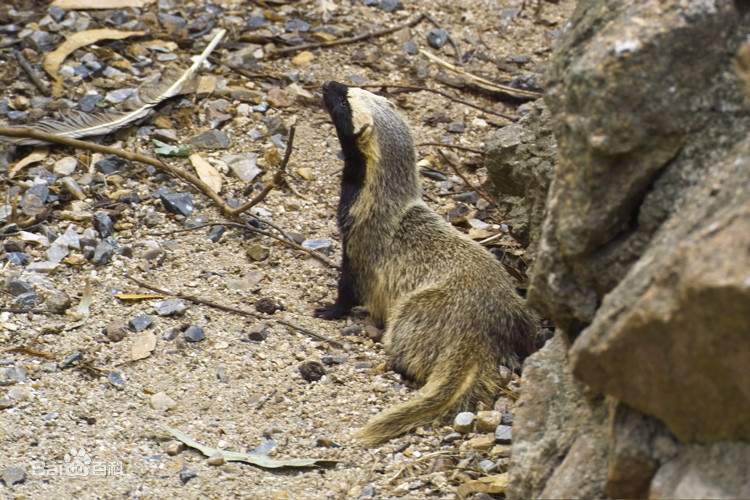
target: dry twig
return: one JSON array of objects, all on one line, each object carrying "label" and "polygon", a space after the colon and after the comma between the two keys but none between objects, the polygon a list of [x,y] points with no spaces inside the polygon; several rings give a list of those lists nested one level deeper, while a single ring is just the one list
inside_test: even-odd
[{"label": "dry twig", "polygon": [[495,208],[498,208],[496,203],[482,190],[481,190],[470,181],[468,179],[460,170],[458,167],[442,150],[438,149],[438,150],[441,155],[445,160],[453,169],[456,174],[467,184],[467,186],[476,192]]},{"label": "dry twig", "polygon": [[43,82],[35,70],[31,66],[20,50],[14,51],[14,55],[19,65],[26,73],[32,82],[44,96],[51,96],[51,91],[48,85]]},{"label": "dry twig", "polygon": [[126,273],[125,277],[142,287],[164,295],[170,296],[198,304],[229,312],[235,313],[260,319],[271,319],[277,323],[286,326],[303,333],[316,339],[324,341],[337,348],[343,348],[343,344],[335,340],[329,338],[305,328],[296,325],[285,320],[268,318],[263,317],[260,313],[255,312],[228,306],[189,295],[176,294],[148,284]]},{"label": "dry twig", "polygon": [[408,91],[425,91],[435,93],[458,103],[477,109],[486,113],[498,116],[514,122],[520,120],[521,116],[511,115],[486,108],[474,103],[452,95],[444,91],[423,86],[392,84],[385,83],[383,84],[371,84],[359,85],[363,88],[385,88],[402,89]]},{"label": "dry twig", "polygon": [[463,146],[459,145],[451,144],[447,144],[436,142],[423,142],[416,144],[417,147],[424,146],[432,146],[443,147],[452,149],[456,149],[481,155],[482,155],[486,152],[480,149]]},{"label": "dry twig", "polygon": [[353,37],[336,40],[328,42],[322,42],[299,45],[278,49],[273,51],[268,55],[273,56],[300,51],[353,43],[363,40],[383,36],[395,32],[407,27],[414,27],[428,17],[424,14],[421,14],[410,21],[404,24],[394,27],[383,29],[368,33],[364,33]]}]

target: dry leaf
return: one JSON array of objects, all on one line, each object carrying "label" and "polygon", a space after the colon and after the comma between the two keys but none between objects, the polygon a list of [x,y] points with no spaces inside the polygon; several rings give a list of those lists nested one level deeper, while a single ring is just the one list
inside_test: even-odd
[{"label": "dry leaf", "polygon": [[22,159],[17,162],[10,170],[8,176],[9,178],[13,178],[16,173],[26,166],[33,163],[38,162],[46,158],[49,152],[49,147],[41,147],[35,149],[28,155]]},{"label": "dry leaf", "polygon": [[189,156],[189,158],[197,173],[199,178],[209,186],[212,190],[218,194],[221,190],[223,180],[221,174],[210,164],[202,157],[197,152]]},{"label": "dry leaf", "polygon": [[142,332],[137,336],[135,338],[131,350],[131,360],[134,361],[148,357],[155,348],[156,344],[156,334],[149,332]]},{"label": "dry leaf", "polygon": [[160,299],[164,299],[167,297],[163,295],[145,294],[115,294],[115,297],[121,300],[125,300],[136,301],[141,300]]},{"label": "dry leaf", "polygon": [[[59,68],[67,56],[79,48],[107,39],[113,39],[117,40],[136,35],[144,35],[145,31],[122,31],[104,28],[106,29],[97,29],[74,33],[70,36],[56,49],[47,55],[44,62],[44,70],[54,79],[53,86],[53,94],[57,96],[61,95],[63,78],[58,75]],[[126,2],[119,2],[120,5]]]},{"label": "dry leaf", "polygon": [[50,5],[59,7],[65,10],[78,10],[107,9],[122,9],[130,7],[135,8],[139,8],[154,2],[156,0],[54,0]]}]

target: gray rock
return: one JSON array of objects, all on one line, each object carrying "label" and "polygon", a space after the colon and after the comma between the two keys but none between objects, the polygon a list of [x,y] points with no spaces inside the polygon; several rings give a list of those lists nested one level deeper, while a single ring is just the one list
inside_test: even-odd
[{"label": "gray rock", "polygon": [[100,211],[96,211],[93,216],[93,225],[96,230],[99,234],[101,238],[106,238],[113,234],[114,228],[114,223],[106,212]]},{"label": "gray rock", "polygon": [[432,47],[436,49],[440,49],[448,42],[449,34],[445,29],[435,29],[428,31],[426,36],[428,44]]},{"label": "gray rock", "polygon": [[363,327],[360,325],[353,325],[342,328],[340,331],[342,336],[357,335],[361,335],[363,332]]},{"label": "gray rock", "polygon": [[[579,482],[565,480],[566,484],[581,488],[579,493],[562,494],[554,498],[578,497],[593,498],[604,498],[604,486],[607,470],[607,460],[603,455],[608,448],[607,409],[586,397],[583,384],[575,379],[567,362],[567,342],[559,331],[545,346],[526,360],[523,373],[523,390],[515,406],[516,425],[512,443],[512,459],[508,472],[508,487],[506,495],[510,498],[539,498],[547,485],[553,484],[550,479],[562,465],[566,457],[579,437],[586,440],[578,445],[582,451],[599,448],[601,454],[588,455],[588,462],[582,464],[573,456],[557,476],[562,479],[578,477]],[[595,444],[591,447],[589,439],[595,440]]]},{"label": "gray rock", "polygon": [[125,321],[121,319],[116,319],[106,325],[103,332],[105,337],[107,341],[112,342],[118,342],[122,340],[127,336],[128,332],[128,327]]},{"label": "gray rock", "polygon": [[192,196],[190,193],[161,193],[160,198],[166,210],[172,213],[188,217],[192,212],[194,208],[194,204]]},{"label": "gray rock", "polygon": [[58,368],[62,370],[69,368],[83,359],[83,354],[79,351],[75,351],[67,357],[59,364]]},{"label": "gray rock", "polygon": [[129,323],[132,329],[136,332],[140,332],[152,326],[153,322],[153,317],[148,315],[140,315],[131,319]]},{"label": "gray rock", "polygon": [[402,46],[402,50],[408,54],[411,55],[415,55],[419,53],[419,49],[418,45],[414,42],[412,41],[408,41]]},{"label": "gray rock", "polygon": [[307,239],[302,242],[301,246],[310,250],[317,251],[322,253],[329,256],[332,251],[332,244],[330,241],[323,239]]},{"label": "gray rock", "polygon": [[70,252],[69,248],[66,244],[60,243],[58,238],[45,252],[48,260],[52,262],[61,262]]},{"label": "gray rock", "polygon": [[16,297],[23,294],[36,292],[34,286],[30,283],[23,281],[15,279],[11,279],[7,281],[6,288],[11,294]]},{"label": "gray rock", "polygon": [[270,315],[275,313],[280,307],[276,302],[269,298],[264,297],[258,300],[255,305],[256,310],[259,312]]},{"label": "gray rock", "polygon": [[486,474],[492,473],[498,470],[498,463],[492,460],[484,459],[478,463],[479,468]]},{"label": "gray rock", "polygon": [[47,8],[47,13],[54,19],[58,22],[62,21],[67,13],[68,12],[58,6],[51,6]]},{"label": "gray rock", "polygon": [[212,129],[197,135],[191,138],[187,141],[189,145],[209,149],[227,149],[230,145],[230,141],[228,136],[224,131]]},{"label": "gray rock", "polygon": [[23,369],[15,367],[10,367],[5,370],[5,375],[6,379],[18,382],[24,382],[26,379],[26,373]]},{"label": "gray rock", "polygon": [[312,382],[320,380],[326,373],[324,366],[320,362],[314,361],[307,361],[299,365],[299,370],[304,380],[308,382]]},{"label": "gray rock", "polygon": [[74,157],[67,156],[69,157],[64,157],[54,163],[53,172],[58,175],[64,176],[68,176],[74,173],[78,163],[78,160]]},{"label": "gray rock", "polygon": [[100,172],[106,175],[109,175],[114,173],[121,169],[125,165],[126,161],[115,155],[107,155],[99,161],[94,164],[95,168]]},{"label": "gray rock", "polygon": [[[157,15],[159,21],[166,30],[172,32],[176,32],[185,29],[187,25],[187,21],[182,17],[159,12]],[[187,481],[183,481],[184,484]]]},{"label": "gray rock", "polygon": [[46,301],[45,301],[48,308],[59,313],[66,311],[71,305],[71,300],[68,294],[62,291],[56,290],[47,296]]},{"label": "gray rock", "polygon": [[252,157],[245,158],[229,164],[230,168],[237,177],[244,182],[252,182],[262,171],[256,164],[256,156],[252,154]]},{"label": "gray rock", "polygon": [[38,297],[35,292],[30,292],[26,293],[23,293],[15,297],[12,303],[14,307],[26,309],[31,308],[38,302]]},{"label": "gray rock", "polygon": [[225,226],[221,225],[216,226],[212,226],[208,233],[208,237],[211,242],[216,243],[220,240],[225,231]]},{"label": "gray rock", "polygon": [[107,377],[108,383],[114,387],[119,390],[124,390],[126,384],[124,379],[121,374],[115,372],[111,372]]},{"label": "gray rock", "polygon": [[494,195],[510,226],[513,237],[523,245],[527,246],[526,255],[534,255],[538,246],[547,195],[554,166],[556,162],[557,148],[552,132],[551,116],[549,111],[542,100],[534,101],[531,112],[518,123],[501,128],[491,135],[487,140],[485,162],[490,183],[494,188]]},{"label": "gray rock", "polygon": [[123,102],[136,95],[137,95],[137,90],[132,88],[122,88],[124,89],[119,89],[108,92],[105,96],[105,100],[109,102],[114,104],[118,104]]},{"label": "gray rock", "polygon": [[204,331],[201,327],[195,326],[189,326],[183,333],[184,339],[189,342],[199,342],[205,340],[205,336]]},{"label": "gray rock", "polygon": [[462,121],[456,121],[448,124],[447,124],[445,128],[447,132],[454,133],[463,133],[466,129],[466,123]]},{"label": "gray rock", "polygon": [[265,326],[257,326],[252,328],[247,337],[250,341],[260,342],[266,340],[268,333],[268,328]]},{"label": "gray rock", "polygon": [[23,483],[26,479],[26,474],[23,469],[16,467],[8,467],[3,470],[2,475],[2,479],[6,486],[11,486],[15,484],[19,484]]},{"label": "gray rock", "polygon": [[475,419],[475,414],[472,412],[461,412],[456,415],[453,424],[454,431],[464,434],[468,433],[472,431]]},{"label": "gray rock", "polygon": [[512,427],[505,425],[498,425],[495,430],[495,439],[497,443],[502,444],[511,444],[512,440]]},{"label": "gray rock", "polygon": [[95,93],[91,94],[88,94],[82,97],[78,102],[78,104],[81,110],[87,113],[91,112],[96,108],[98,103],[105,97],[100,94]]},{"label": "gray rock", "polygon": [[8,252],[6,255],[7,260],[11,263],[18,266],[24,266],[31,260],[31,256],[24,252]]},{"label": "gray rock", "polygon": [[262,456],[267,456],[271,451],[279,445],[274,440],[268,439],[262,443],[249,452],[249,453]]},{"label": "gray rock", "polygon": [[183,301],[179,299],[173,298],[158,302],[155,306],[155,313],[160,316],[182,316],[188,308]]},{"label": "gray rock", "polygon": [[179,478],[183,485],[187,484],[191,479],[195,478],[198,474],[195,472],[191,470],[186,467],[183,467],[180,472],[179,474]]},{"label": "gray rock", "polygon": [[93,264],[98,265],[103,265],[107,264],[115,253],[116,245],[110,240],[102,240],[96,247],[93,255],[91,260]]},{"label": "gray rock", "polygon": [[386,12],[392,13],[404,8],[404,4],[399,0],[381,0],[379,6],[380,9]]}]

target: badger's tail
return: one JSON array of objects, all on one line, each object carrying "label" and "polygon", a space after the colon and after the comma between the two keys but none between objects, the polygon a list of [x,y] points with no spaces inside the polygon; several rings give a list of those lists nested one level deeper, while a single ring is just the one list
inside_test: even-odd
[{"label": "badger's tail", "polygon": [[477,385],[477,380],[480,375],[481,360],[468,356],[456,356],[454,352],[452,356],[446,355],[436,363],[436,367],[429,376],[426,384],[422,387],[420,396],[387,410],[370,420],[367,425],[355,433],[355,438],[364,446],[374,446],[422,425],[430,424],[468,399],[471,399]]}]

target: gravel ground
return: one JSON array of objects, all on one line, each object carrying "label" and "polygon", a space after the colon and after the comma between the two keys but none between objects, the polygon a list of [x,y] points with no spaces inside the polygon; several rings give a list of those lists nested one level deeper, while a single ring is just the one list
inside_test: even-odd
[{"label": "gravel ground", "polygon": [[[0,312],[0,497],[15,498],[209,497],[296,498],[453,498],[458,487],[485,476],[493,480],[499,497],[510,448],[484,427],[460,434],[447,425],[424,428],[373,449],[357,448],[349,434],[381,410],[409,398],[413,391],[388,369],[377,332],[362,314],[332,323],[312,317],[313,308],[334,299],[337,270],[301,251],[229,225],[217,243],[208,238],[213,226],[184,231],[200,223],[227,221],[212,202],[180,180],[137,163],[121,165],[115,173],[102,174],[99,154],[55,146],[39,161],[15,171],[14,162],[31,153],[33,148],[5,146],[0,153],[2,306],[8,308],[52,309],[66,295],[72,300],[66,314]],[[340,261],[340,244],[334,218],[341,165],[335,133],[319,101],[319,86],[325,81],[427,85],[506,114],[520,115],[529,105],[447,85],[457,78],[403,47],[409,40],[449,61],[456,61],[450,42],[438,50],[426,43],[430,23],[370,41],[313,50],[311,61],[267,57],[268,36],[304,38],[322,24],[337,38],[400,24],[425,11],[447,30],[467,57],[466,70],[500,81],[539,84],[554,38],[572,9],[573,1],[529,2],[520,16],[521,1],[405,2],[405,8],[392,13],[360,2],[292,2],[263,9],[253,3],[229,2],[222,6],[164,1],[137,10],[48,13],[36,3],[16,1],[0,9],[0,124],[22,124],[76,105],[89,92],[128,88],[163,67],[155,55],[175,54],[182,69],[221,26],[230,33],[214,55],[260,74],[251,79],[216,64],[202,73],[215,77],[213,94],[172,98],[142,123],[96,141],[155,157],[150,139],[161,129],[169,129],[179,145],[210,126],[216,115],[231,144],[225,149],[195,149],[223,175],[222,197],[249,200],[248,185],[270,182],[286,128],[297,124],[286,187],[274,190],[250,213],[301,239],[324,239],[331,243],[331,261]],[[508,120],[427,92],[409,92],[392,96],[413,127],[417,142],[444,142],[481,150],[485,137]],[[522,251],[503,230],[501,214],[471,192],[442,159],[436,146],[419,146],[420,166],[443,171],[445,178],[423,177],[427,202],[477,239],[501,233],[495,244],[514,263]],[[150,30],[147,36],[81,48],[65,60],[73,70],[86,64],[87,54],[108,67],[131,68],[122,75],[70,76],[61,99],[44,100],[17,65],[13,51],[19,49],[39,75],[44,55],[76,28],[140,29],[140,22]],[[312,458],[327,460],[316,467],[268,469],[236,462],[215,465],[193,448],[183,449],[160,425],[171,425],[202,444],[232,451],[266,453],[271,459]],[[86,250],[72,248],[53,271],[34,270],[34,265],[48,261],[55,239],[69,231],[97,246],[103,237],[94,228],[94,212],[103,212],[113,220],[114,256],[95,265]],[[250,316],[184,300],[182,315],[157,315],[160,299],[125,300],[120,294],[154,294],[128,277],[163,290],[253,312]],[[38,213],[29,198],[13,219],[13,199],[21,200],[41,183],[49,188],[41,222],[20,229],[16,224]],[[478,154],[452,147],[447,153],[479,185],[486,176]],[[187,217],[168,212],[158,196],[163,191],[193,194],[194,208]],[[161,15],[179,16],[190,24],[207,16],[211,30],[186,42],[171,28],[176,21]],[[171,50],[149,54],[155,63],[132,69],[135,58],[116,55],[132,53],[132,44],[153,45],[157,39]],[[264,170],[250,184],[233,176],[235,154]],[[512,417],[512,399],[503,396],[482,418]],[[308,382],[299,367],[309,361],[324,363],[325,376]],[[119,325],[148,314],[154,323],[140,333]],[[71,176],[83,190],[83,200],[72,198],[61,182]],[[90,310],[84,322],[75,316],[89,284]],[[206,339],[192,343],[183,330],[188,326],[202,327]],[[266,12],[267,26],[249,31],[246,20]],[[294,19],[308,22],[311,31],[288,32],[283,28]],[[13,264],[11,253],[21,251],[29,256],[25,265]],[[334,342],[314,338],[278,320],[315,332]],[[137,193],[138,203],[117,202],[118,195]],[[187,159],[166,158],[169,163],[191,170]],[[70,472],[62,468],[78,460],[88,468]],[[15,286],[30,286],[33,296],[19,297]],[[256,311],[270,304],[280,308],[271,314]],[[45,50],[43,33],[53,37]]]}]

